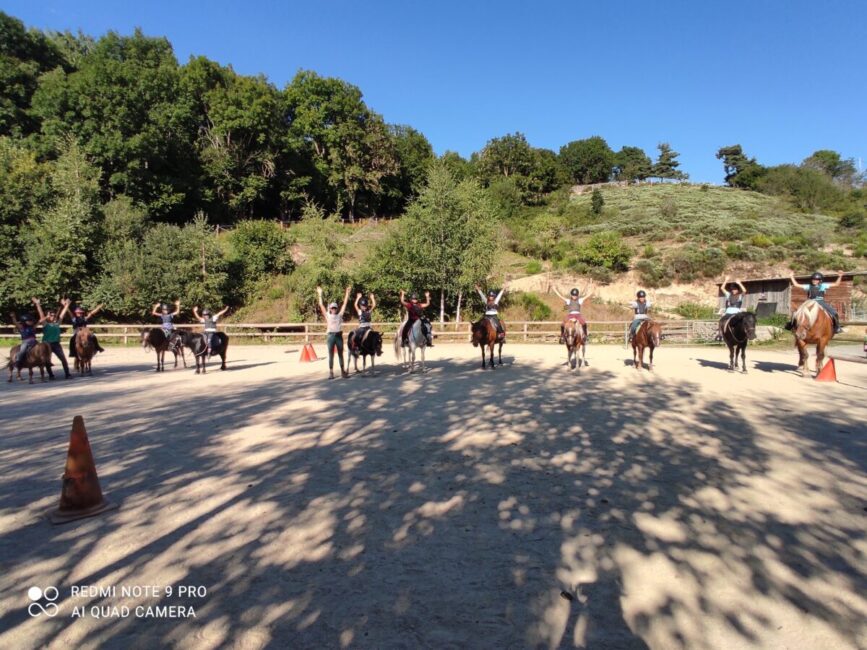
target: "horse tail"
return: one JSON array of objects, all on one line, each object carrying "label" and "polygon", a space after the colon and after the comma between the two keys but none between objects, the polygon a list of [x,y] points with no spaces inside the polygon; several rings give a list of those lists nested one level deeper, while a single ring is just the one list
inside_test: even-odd
[{"label": "horse tail", "polygon": [[399,326],[395,334],[393,342],[393,345],[395,357],[399,362],[401,359],[401,335],[402,329],[406,321],[403,321]]}]

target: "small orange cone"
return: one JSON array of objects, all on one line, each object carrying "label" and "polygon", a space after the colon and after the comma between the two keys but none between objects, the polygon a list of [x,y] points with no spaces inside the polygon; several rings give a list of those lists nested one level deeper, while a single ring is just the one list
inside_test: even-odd
[{"label": "small orange cone", "polygon": [[815,378],[816,381],[829,382],[837,382],[834,359],[830,358],[825,364]]},{"label": "small orange cone", "polygon": [[300,360],[302,362],[310,362],[318,360],[318,358],[313,347],[311,343],[306,343],[303,348],[301,353]]},{"label": "small orange cone", "polygon": [[73,421],[66,464],[62,480],[62,487],[59,508],[48,515],[53,524],[64,523],[78,519],[93,516],[118,506],[104,499],[100,486],[84,422],[82,416],[75,416]]}]

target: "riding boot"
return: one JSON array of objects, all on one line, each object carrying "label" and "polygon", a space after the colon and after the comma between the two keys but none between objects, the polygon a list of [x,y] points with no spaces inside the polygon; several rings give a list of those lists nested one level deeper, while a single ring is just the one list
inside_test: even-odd
[{"label": "riding boot", "polygon": [[839,323],[839,319],[835,316],[832,320],[833,320],[834,334],[838,334],[843,333],[843,330]]},{"label": "riding boot", "polygon": [[563,325],[561,323],[561,331],[559,340],[559,344],[561,344],[561,345],[565,343],[565,329]]},{"label": "riding boot", "polygon": [[784,329],[791,331],[794,327],[794,322],[791,320],[784,325]]}]

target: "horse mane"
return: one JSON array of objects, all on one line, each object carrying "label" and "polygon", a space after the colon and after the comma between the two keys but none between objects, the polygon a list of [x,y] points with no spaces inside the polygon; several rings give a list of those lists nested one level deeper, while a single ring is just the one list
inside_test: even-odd
[{"label": "horse mane", "polygon": [[823,311],[822,309],[815,300],[807,300],[796,310],[793,316],[794,320],[800,324],[805,317],[808,320],[806,324],[808,328],[812,328],[818,318],[819,312]]}]

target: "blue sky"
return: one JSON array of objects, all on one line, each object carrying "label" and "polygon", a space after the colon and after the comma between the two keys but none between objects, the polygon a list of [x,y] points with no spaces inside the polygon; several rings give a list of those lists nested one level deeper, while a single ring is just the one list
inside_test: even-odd
[{"label": "blue sky", "polygon": [[493,137],[520,130],[534,146],[556,149],[570,140],[601,134],[611,146],[634,145],[653,153],[658,142],[667,141],[681,154],[682,167],[696,181],[722,182],[722,167],[714,155],[719,146],[739,143],[763,164],[798,162],[818,148],[830,148],[867,163],[867,4],[856,0],[823,2],[792,0],[632,2],[538,1],[463,2],[291,1],[130,2],[86,0],[1,0],[0,8],[35,28],[81,31],[98,37],[110,29],[125,34],[140,26],[147,34],[168,36],[180,61],[202,54],[245,74],[264,74],[280,88],[301,68],[344,79],[361,87],[368,104],[389,122],[409,124],[425,133],[438,153],[451,149],[467,156]]}]

